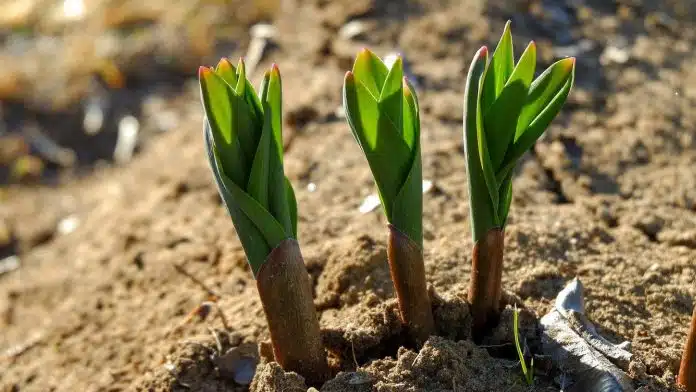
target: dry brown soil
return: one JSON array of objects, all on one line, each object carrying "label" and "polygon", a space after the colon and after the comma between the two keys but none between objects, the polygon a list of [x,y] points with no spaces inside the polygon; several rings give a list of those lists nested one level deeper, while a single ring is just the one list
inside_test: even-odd
[{"label": "dry brown soil", "polygon": [[[512,18],[517,53],[530,38],[539,42],[541,67],[564,55],[578,56],[577,84],[561,114],[517,169],[511,218],[506,233],[504,283],[508,302],[523,307],[521,329],[531,351],[539,353],[537,320],[549,310],[558,291],[576,275],[584,282],[589,317],[611,341],[631,340],[636,359],[630,370],[636,386],[649,391],[676,391],[675,375],[696,293],[696,110],[696,8],[691,1],[418,1],[316,1],[283,3],[270,19],[280,32],[262,59],[261,69],[278,62],[283,76],[285,104],[286,170],[295,187],[300,211],[299,239],[313,283],[326,345],[337,376],[319,389],[325,391],[558,391],[559,373],[540,368],[533,388],[524,385],[514,351],[509,307],[499,327],[482,347],[469,341],[470,318],[465,300],[472,246],[462,140],[462,101],[465,74],[474,51],[482,44],[494,45],[506,19]],[[124,166],[97,166],[89,176],[69,175],[57,185],[6,186],[1,192],[0,229],[11,234],[0,252],[20,258],[20,268],[0,275],[0,391],[247,391],[249,387],[235,383],[229,369],[232,357],[242,351],[267,353],[268,333],[252,277],[230,219],[219,200],[202,148],[201,111],[195,77],[196,64],[211,64],[222,55],[242,56],[248,48],[247,27],[264,17],[211,1],[198,3],[188,18],[167,17],[186,1],[137,18],[125,33],[120,21],[98,25],[123,37],[138,33],[161,51],[169,50],[178,70],[175,87],[161,99],[178,118],[178,126],[145,142],[134,159]],[[404,346],[385,258],[386,223],[380,211],[358,213],[362,200],[374,190],[368,166],[339,111],[342,77],[363,45],[382,55],[397,48],[409,62],[422,104],[423,175],[435,185],[424,197],[425,259],[440,334],[419,351]],[[250,388],[254,391],[305,391],[303,380],[263,361]],[[129,57],[117,57],[126,76],[146,85],[151,54],[146,47],[136,51]],[[22,114],[42,91],[39,87],[17,91],[10,109]],[[66,46],[86,33],[78,27],[49,30]],[[366,31],[351,39],[340,36],[341,27],[351,20],[363,21]],[[52,70],[29,86],[47,86],[62,76]],[[143,131],[155,135],[156,116],[141,115]],[[211,298],[217,298],[217,307],[186,317]],[[46,29],[40,13],[25,23]],[[75,147],[78,152],[91,149],[88,139]],[[147,2],[123,2],[126,10]],[[74,231],[66,230],[66,223],[78,223]]]}]

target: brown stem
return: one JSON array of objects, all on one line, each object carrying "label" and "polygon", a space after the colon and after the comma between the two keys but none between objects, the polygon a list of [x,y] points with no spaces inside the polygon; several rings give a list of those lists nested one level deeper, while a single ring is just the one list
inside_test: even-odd
[{"label": "brown stem", "polygon": [[328,378],[328,367],[317,316],[313,303],[312,291],[308,275],[298,243],[293,239],[286,239],[273,249],[257,275],[257,286],[269,327],[275,360],[287,371],[293,371],[303,376],[310,385],[318,385]]},{"label": "brown stem", "polygon": [[491,229],[486,235],[475,244],[473,252],[472,267],[468,298],[471,305],[471,311],[473,318],[473,336],[475,340],[480,341],[488,330],[499,322],[500,312],[500,304],[502,293],[502,270],[504,243],[504,229]]},{"label": "brown stem", "polygon": [[410,334],[415,341],[417,345],[422,345],[435,330],[433,315],[425,277],[425,272],[422,249],[408,237],[393,226],[389,224],[388,257],[391,276],[397,295],[402,322],[408,327]]},{"label": "brown stem", "polygon": [[686,392],[696,392],[696,307],[694,307],[690,328],[687,338],[686,346],[685,346],[681,362],[680,370],[678,378],[678,384],[679,384],[686,388]]}]

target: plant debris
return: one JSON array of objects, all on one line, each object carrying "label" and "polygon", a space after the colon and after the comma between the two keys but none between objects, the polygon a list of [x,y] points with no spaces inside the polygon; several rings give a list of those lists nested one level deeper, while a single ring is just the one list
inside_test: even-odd
[{"label": "plant debris", "polygon": [[[568,390],[565,385],[560,385],[564,391],[609,392],[633,392],[634,390],[630,379],[623,370],[627,370],[632,357],[630,351],[630,341],[619,344],[613,344],[598,334],[594,326],[586,317],[583,293],[583,286],[579,279],[575,278],[557,296],[554,309],[540,320],[543,328],[542,339],[544,353],[552,357],[555,365],[564,373],[570,376],[575,382]],[[562,378],[568,381],[568,376]]]}]

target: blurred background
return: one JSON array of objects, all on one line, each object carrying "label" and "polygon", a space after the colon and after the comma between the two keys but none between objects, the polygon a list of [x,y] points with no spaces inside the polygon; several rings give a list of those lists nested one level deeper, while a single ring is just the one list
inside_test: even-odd
[{"label": "blurred background", "polygon": [[[180,210],[160,204],[196,189],[207,189],[205,204],[218,203],[202,153],[202,117],[197,78],[199,65],[214,65],[222,57],[245,58],[253,85],[259,85],[261,72],[274,62],[280,65],[284,87],[284,139],[290,152],[297,138],[306,138],[293,154],[311,158],[289,161],[285,167],[297,187],[308,189],[331,174],[344,158],[332,155],[335,140],[350,143],[340,106],[342,78],[359,49],[367,46],[381,56],[401,52],[418,91],[427,127],[426,146],[445,141],[426,158],[425,175],[447,179],[453,167],[437,163],[437,151],[448,157],[461,149],[462,95],[470,58],[480,45],[495,46],[506,20],[511,20],[517,56],[532,38],[539,46],[538,70],[567,55],[577,57],[576,85],[564,110],[532,153],[536,157],[516,183],[518,207],[591,203],[597,220],[612,228],[624,223],[641,231],[650,241],[696,248],[696,110],[696,3],[692,0],[159,0],[0,0],[0,287],[28,264],[55,263],[36,274],[57,274],[56,265],[109,265],[116,255],[127,255],[129,265],[141,267],[143,251],[137,244],[174,248],[177,236],[170,231],[160,239],[157,218]],[[24,305],[39,308],[21,321],[24,326],[50,308],[55,298],[71,293],[70,278],[54,285],[36,284],[38,295]],[[305,210],[328,212],[333,204],[359,203],[364,194],[331,193]],[[25,285],[31,293],[33,281],[26,276],[0,299],[0,316],[12,325],[11,303]],[[371,183],[358,152],[350,149],[349,161],[360,165],[365,190]],[[675,207],[662,215],[632,214],[624,211],[652,211],[654,205]],[[0,338],[0,345],[27,339],[18,331]],[[332,233],[352,230],[348,226],[331,221],[326,225]],[[463,194],[463,173],[454,182],[457,196]],[[99,228],[122,217],[127,224]],[[335,128],[347,133],[340,138],[332,136]],[[217,219],[230,231],[226,217]],[[200,200],[185,207],[195,211]],[[77,230],[78,237],[60,239]],[[318,160],[314,150],[325,153]]]}]

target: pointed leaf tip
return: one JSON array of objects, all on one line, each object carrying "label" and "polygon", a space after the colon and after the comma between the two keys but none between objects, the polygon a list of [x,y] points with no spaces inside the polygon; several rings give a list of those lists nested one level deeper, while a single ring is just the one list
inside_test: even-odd
[{"label": "pointed leaf tip", "polygon": [[476,55],[479,56],[487,56],[488,52],[488,50],[487,46],[483,46],[477,51]]},{"label": "pointed leaf tip", "polygon": [[209,68],[204,66],[200,66],[198,72],[199,78],[200,78],[204,77],[212,72]]}]

